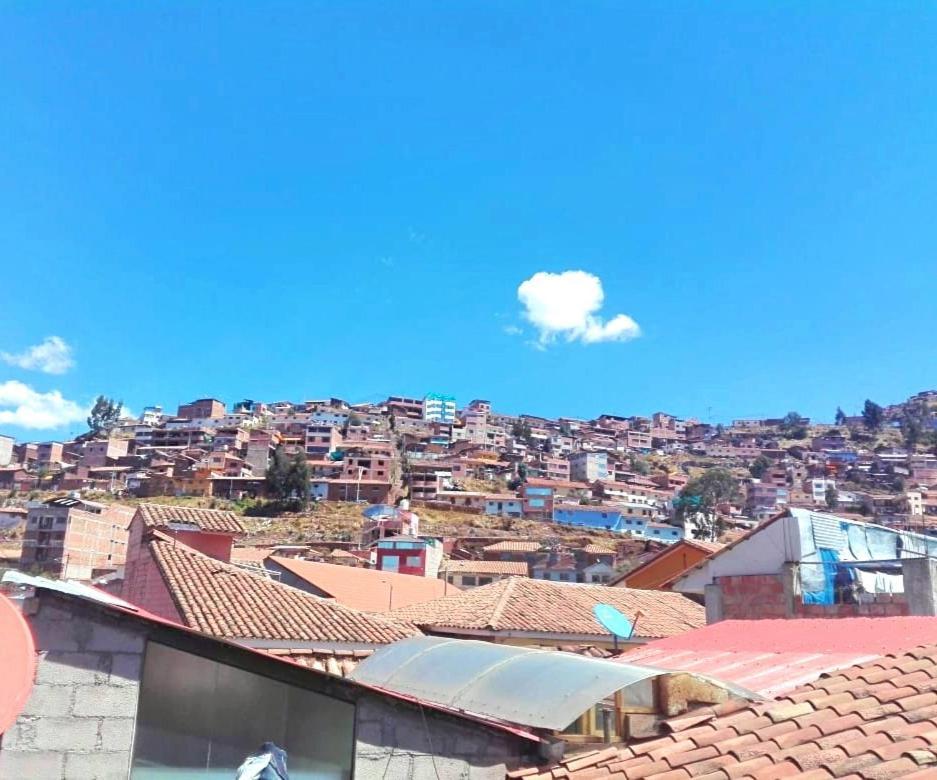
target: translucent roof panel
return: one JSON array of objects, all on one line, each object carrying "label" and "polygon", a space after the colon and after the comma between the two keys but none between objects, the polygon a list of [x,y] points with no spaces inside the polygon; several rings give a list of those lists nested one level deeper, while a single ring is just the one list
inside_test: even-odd
[{"label": "translucent roof panel", "polygon": [[612,662],[555,651],[516,647],[476,641],[435,637],[419,637],[398,642],[381,649],[360,663],[349,677],[353,680],[455,709],[527,726],[559,730],[565,728],[593,705],[621,689],[627,703],[644,707],[652,706],[651,679],[668,672],[654,668]]}]

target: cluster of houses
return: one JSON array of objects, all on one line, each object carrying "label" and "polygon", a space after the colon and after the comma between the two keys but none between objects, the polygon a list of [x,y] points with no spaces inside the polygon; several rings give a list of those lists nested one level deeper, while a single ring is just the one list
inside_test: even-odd
[{"label": "cluster of houses", "polygon": [[[180,405],[172,415],[157,407],[146,408],[138,419],[119,419],[97,437],[86,436],[65,442],[18,442],[0,435],[0,491],[22,496],[44,489],[152,497],[181,495],[234,499],[265,496],[271,459],[276,451],[307,461],[309,500],[393,506],[405,498],[413,506],[512,518],[533,518],[590,530],[606,530],[667,545],[693,534],[693,529],[674,521],[674,499],[695,473],[722,465],[739,481],[738,499],[719,509],[740,528],[748,528],[787,507],[831,508],[900,526],[927,528],[929,516],[937,515],[937,454],[894,447],[864,448],[849,435],[862,420],[845,418],[839,426],[812,426],[813,437],[788,440],[785,419],[737,420],[725,428],[658,412],[650,417],[605,415],[589,420],[498,414],[486,400],[474,400],[460,409],[452,396],[432,392],[420,399],[393,395],[379,403],[353,404],[334,398],[299,403],[242,401],[230,409],[219,399],[205,398]],[[937,410],[937,393],[924,393],[913,399]],[[798,418],[805,432],[810,421]]]},{"label": "cluster of houses", "polygon": [[[316,551],[300,545],[245,546],[243,522],[231,511],[145,502],[129,509],[66,496],[29,509],[27,534],[60,533],[122,563],[104,576],[83,558],[68,572],[20,566],[3,575],[0,615],[4,706],[0,711],[0,776],[58,779],[232,776],[245,757],[270,741],[286,751],[290,777],[548,779],[828,778],[929,778],[937,773],[937,538],[805,508],[787,508],[725,545],[687,538],[653,546],[629,537],[564,549],[524,539],[427,540],[414,510],[388,505],[368,506],[356,545]],[[629,545],[645,553],[633,567],[614,570]],[[124,532],[122,545],[97,545],[106,526]],[[418,545],[424,539],[440,545],[438,557]]]}]

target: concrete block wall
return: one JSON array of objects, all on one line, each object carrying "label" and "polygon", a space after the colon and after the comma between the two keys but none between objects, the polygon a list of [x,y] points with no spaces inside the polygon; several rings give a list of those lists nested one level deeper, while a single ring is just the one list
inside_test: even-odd
[{"label": "concrete block wall", "polygon": [[39,656],[35,685],[22,713],[0,741],[0,778],[38,778],[52,780],[126,780],[129,772],[144,646],[144,635],[126,629],[115,620],[98,614],[86,616],[82,607],[67,610],[53,604],[47,595],[26,600],[24,610],[30,619]]},{"label": "concrete block wall", "polygon": [[355,780],[439,780],[503,780],[506,770],[530,760],[529,743],[519,737],[498,733],[475,724],[447,717],[435,710],[426,709],[422,712],[415,706],[374,697],[363,697],[357,704]]}]

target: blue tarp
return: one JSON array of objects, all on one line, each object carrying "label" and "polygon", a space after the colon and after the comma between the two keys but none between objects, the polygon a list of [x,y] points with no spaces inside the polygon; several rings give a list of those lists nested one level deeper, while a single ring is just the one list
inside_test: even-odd
[{"label": "blue tarp", "polygon": [[[808,604],[834,604],[834,586],[839,558],[838,554],[835,550],[821,547],[819,553],[822,565],[822,589],[803,592],[803,603]],[[810,565],[810,568],[819,568],[815,565]]]}]

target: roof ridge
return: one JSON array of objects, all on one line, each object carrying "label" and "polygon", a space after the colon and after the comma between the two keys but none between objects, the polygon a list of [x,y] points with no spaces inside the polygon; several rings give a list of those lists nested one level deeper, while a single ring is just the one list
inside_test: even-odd
[{"label": "roof ridge", "polygon": [[409,621],[396,621],[378,614],[350,607],[340,603],[331,598],[323,598],[281,581],[274,580],[234,564],[217,559],[185,544],[170,536],[161,540],[181,548],[188,553],[206,560],[212,565],[217,567],[213,574],[221,572],[237,576],[247,576],[260,583],[269,584],[291,591],[313,600],[325,608],[338,613],[346,612],[372,619],[390,626],[400,628],[402,622],[413,626]]},{"label": "roof ridge", "polygon": [[506,584],[488,622],[487,628],[495,629],[499,628],[497,624],[504,610],[507,606],[510,596],[515,586],[515,582],[524,578],[514,577],[508,577],[503,580]]}]

